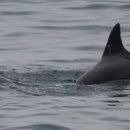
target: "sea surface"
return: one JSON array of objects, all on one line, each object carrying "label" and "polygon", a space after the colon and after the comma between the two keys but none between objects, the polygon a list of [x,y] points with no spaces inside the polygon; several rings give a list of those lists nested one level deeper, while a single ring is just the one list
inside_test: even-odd
[{"label": "sea surface", "polygon": [[117,23],[121,23],[121,33],[124,46],[130,51],[130,0],[111,0],[107,1],[103,0],[0,0],[0,130],[130,130],[130,85],[125,81],[108,84],[92,85],[76,85],[76,81],[80,75],[89,70],[99,61],[101,57],[108,39],[109,34],[114,25]]}]

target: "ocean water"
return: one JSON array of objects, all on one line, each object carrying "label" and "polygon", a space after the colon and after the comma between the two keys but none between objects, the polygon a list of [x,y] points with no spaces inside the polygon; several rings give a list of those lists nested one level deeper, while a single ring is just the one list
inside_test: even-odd
[{"label": "ocean water", "polygon": [[108,84],[94,85],[87,86],[83,85],[76,85],[75,82],[84,71],[88,71],[100,60],[110,32],[114,25],[119,22],[121,25],[121,32],[122,38],[125,48],[130,49],[130,4],[129,0],[112,0],[108,1],[100,0],[31,0],[0,0],[0,79],[0,130],[130,130],[130,85],[125,81]]}]

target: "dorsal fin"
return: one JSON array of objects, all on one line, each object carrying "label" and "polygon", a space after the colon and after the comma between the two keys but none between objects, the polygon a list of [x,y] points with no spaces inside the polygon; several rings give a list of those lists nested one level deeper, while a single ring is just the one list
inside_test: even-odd
[{"label": "dorsal fin", "polygon": [[119,53],[120,52],[124,50],[125,50],[123,45],[122,42],[120,32],[120,25],[118,22],[114,27],[110,34],[109,38],[108,39],[107,45],[106,46],[102,57],[108,56]]}]

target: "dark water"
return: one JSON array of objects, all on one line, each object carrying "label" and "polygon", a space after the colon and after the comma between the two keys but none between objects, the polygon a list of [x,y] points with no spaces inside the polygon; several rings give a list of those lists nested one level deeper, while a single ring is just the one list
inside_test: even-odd
[{"label": "dark water", "polygon": [[101,0],[98,1],[94,0],[25,0],[0,0],[0,77],[0,129],[3,130],[93,130],[97,129],[104,130],[130,130],[130,86],[128,81],[118,81],[107,84],[84,86],[86,85],[76,85],[75,82],[82,73],[89,70],[98,62],[101,57],[111,29],[119,21],[121,24],[122,37],[125,48],[130,49],[130,12],[130,2],[127,0],[122,1],[118,0],[105,1]]}]

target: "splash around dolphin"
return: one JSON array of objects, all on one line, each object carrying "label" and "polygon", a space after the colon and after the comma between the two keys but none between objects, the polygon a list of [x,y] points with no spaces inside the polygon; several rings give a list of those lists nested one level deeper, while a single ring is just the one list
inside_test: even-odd
[{"label": "splash around dolphin", "polygon": [[77,81],[77,84],[83,84],[87,85],[98,84],[107,82],[117,80],[121,80],[130,79],[130,52],[127,51],[124,47],[122,43],[120,32],[120,25],[121,24],[117,23],[112,30],[108,39],[108,41],[101,59],[93,69],[88,72],[87,72],[80,77]]}]

